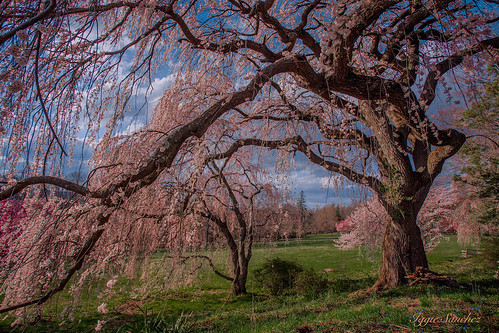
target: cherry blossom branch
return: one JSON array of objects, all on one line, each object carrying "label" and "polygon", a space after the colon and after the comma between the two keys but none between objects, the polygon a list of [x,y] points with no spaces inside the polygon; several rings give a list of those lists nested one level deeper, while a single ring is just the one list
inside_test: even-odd
[{"label": "cherry blossom branch", "polygon": [[35,304],[40,305],[46,302],[54,295],[64,289],[73,276],[82,266],[86,257],[90,252],[105,230],[105,229],[101,227],[107,223],[111,215],[106,215],[100,214],[97,220],[97,230],[92,233],[90,237],[88,237],[86,241],[74,259],[75,263],[67,272],[64,278],[60,281],[58,285],[48,291],[43,296],[28,301],[4,308],[0,308],[0,313],[4,313]]},{"label": "cherry blossom branch", "polygon": [[[196,118],[188,123],[177,128],[164,138],[159,146],[149,158],[145,166],[139,168],[135,174],[125,176],[123,181],[114,184],[102,192],[103,198],[108,198],[122,188],[127,197],[141,188],[150,184],[155,180],[164,169],[170,167],[177,154],[181,147],[187,139],[194,136],[200,138],[215,121],[225,113],[243,103],[254,98],[262,88],[264,84],[277,74],[285,72],[293,72],[300,73],[302,70],[302,61],[294,58],[284,58],[273,63],[262,70],[248,85],[236,92],[231,94],[227,97],[218,101]],[[110,204],[110,199],[105,199],[104,202]]]},{"label": "cherry blossom branch", "polygon": [[[51,176],[41,176],[27,178],[0,193],[0,200],[3,200],[19,192],[30,185],[42,183],[52,184],[85,195],[89,194],[93,197],[101,198],[102,204],[109,207],[114,206],[111,196],[122,189],[124,197],[129,197],[138,190],[152,183],[164,169],[170,166],[184,142],[192,136],[201,137],[212,123],[225,113],[237,105],[244,103],[248,99],[253,99],[269,79],[279,73],[289,71],[300,72],[299,62],[295,59],[284,59],[274,63],[263,69],[262,74],[258,75],[245,87],[227,98],[217,102],[195,119],[171,132],[162,142],[160,146],[150,157],[147,165],[139,169],[137,173],[126,177],[124,181],[110,185],[106,190],[99,194],[93,193],[83,186]],[[29,301],[2,309],[0,309],[0,313],[6,312],[34,304],[42,304],[64,288],[71,278],[81,267],[86,257],[102,234],[104,230],[103,226],[108,222],[111,214],[105,216],[100,214],[97,225],[99,229],[90,236],[76,258],[76,263],[68,272],[65,278],[61,280],[58,286],[48,292],[44,296]],[[227,239],[230,249],[237,252],[237,246],[225,223],[215,215],[210,212],[200,213],[215,223]],[[131,185],[132,181],[137,184]]]}]

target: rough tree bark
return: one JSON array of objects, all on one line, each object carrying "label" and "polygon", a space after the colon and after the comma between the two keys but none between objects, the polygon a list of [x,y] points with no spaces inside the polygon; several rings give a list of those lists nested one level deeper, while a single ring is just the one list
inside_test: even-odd
[{"label": "rough tree bark", "polygon": [[417,266],[428,268],[428,263],[425,252],[420,229],[416,223],[417,216],[419,209],[415,208],[412,201],[406,200],[397,207],[386,207],[390,217],[385,230],[382,245],[382,263],[379,276],[373,288],[377,290],[391,288],[406,282],[405,278],[410,272],[414,272]]}]

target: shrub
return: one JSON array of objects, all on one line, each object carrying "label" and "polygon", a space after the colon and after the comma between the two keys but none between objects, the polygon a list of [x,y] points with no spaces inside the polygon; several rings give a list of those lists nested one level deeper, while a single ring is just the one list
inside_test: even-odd
[{"label": "shrub", "polygon": [[498,269],[499,259],[499,235],[493,234],[488,237],[484,237],[481,241],[481,255],[477,256],[477,260],[485,265],[489,268]]},{"label": "shrub", "polygon": [[256,281],[262,285],[265,288],[269,289],[272,295],[279,295],[286,291],[288,291],[293,288],[293,284],[295,279],[299,273],[304,271],[303,266],[291,261],[282,259],[278,258],[268,259],[263,265],[263,266],[255,271]]},{"label": "shrub", "polygon": [[293,286],[294,291],[298,293],[315,295],[327,289],[329,284],[328,279],[324,275],[309,269],[310,270],[305,270],[296,274],[294,281]]},{"label": "shrub", "polygon": [[268,259],[261,268],[255,271],[256,280],[265,288],[269,289],[272,295],[279,295],[286,291],[290,290],[293,286],[293,282],[299,272],[305,271],[302,266],[292,261],[281,259],[277,257],[277,258]]}]

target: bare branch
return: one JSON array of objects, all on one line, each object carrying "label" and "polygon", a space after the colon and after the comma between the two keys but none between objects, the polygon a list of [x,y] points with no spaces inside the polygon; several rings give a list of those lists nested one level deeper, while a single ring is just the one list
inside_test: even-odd
[{"label": "bare branch", "polygon": [[[37,94],[41,107],[43,113],[45,117],[51,131],[63,154],[67,156],[67,154],[53,126],[50,118],[46,109],[39,82],[39,75],[38,73],[40,49],[41,38],[41,34],[38,30],[36,34],[37,43],[36,41],[35,66],[34,70],[35,78],[35,82]],[[49,149],[50,151],[50,146]]]},{"label": "bare branch", "polygon": [[[217,269],[211,258],[205,255],[191,255],[187,256],[180,256],[180,259],[182,259],[182,263],[190,259],[198,258],[206,260],[215,274],[227,280],[233,282],[234,278],[224,274]],[[172,256],[168,256],[166,257],[173,258]]]}]

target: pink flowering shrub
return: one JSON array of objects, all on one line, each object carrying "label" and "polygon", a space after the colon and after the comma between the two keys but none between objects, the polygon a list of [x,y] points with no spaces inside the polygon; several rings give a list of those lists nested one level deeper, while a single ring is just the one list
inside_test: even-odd
[{"label": "pink flowering shrub", "polygon": [[336,230],[339,232],[343,233],[351,231],[353,227],[352,224],[353,222],[351,218],[346,218],[348,219],[343,220],[336,224]]},{"label": "pink flowering shrub", "polygon": [[[352,212],[347,219],[343,221],[344,225],[348,225],[349,229],[344,231],[344,232],[336,242],[337,246],[343,249],[352,249],[364,244],[368,250],[374,250],[379,244],[382,238],[383,232],[388,216],[386,211],[377,198],[373,197],[365,203]],[[337,225],[338,232],[340,230],[341,226]]]},{"label": "pink flowering shrub", "polygon": [[22,232],[22,222],[27,216],[26,211],[23,206],[23,201],[13,199],[0,202],[0,258],[6,256],[9,252],[12,243]]}]

